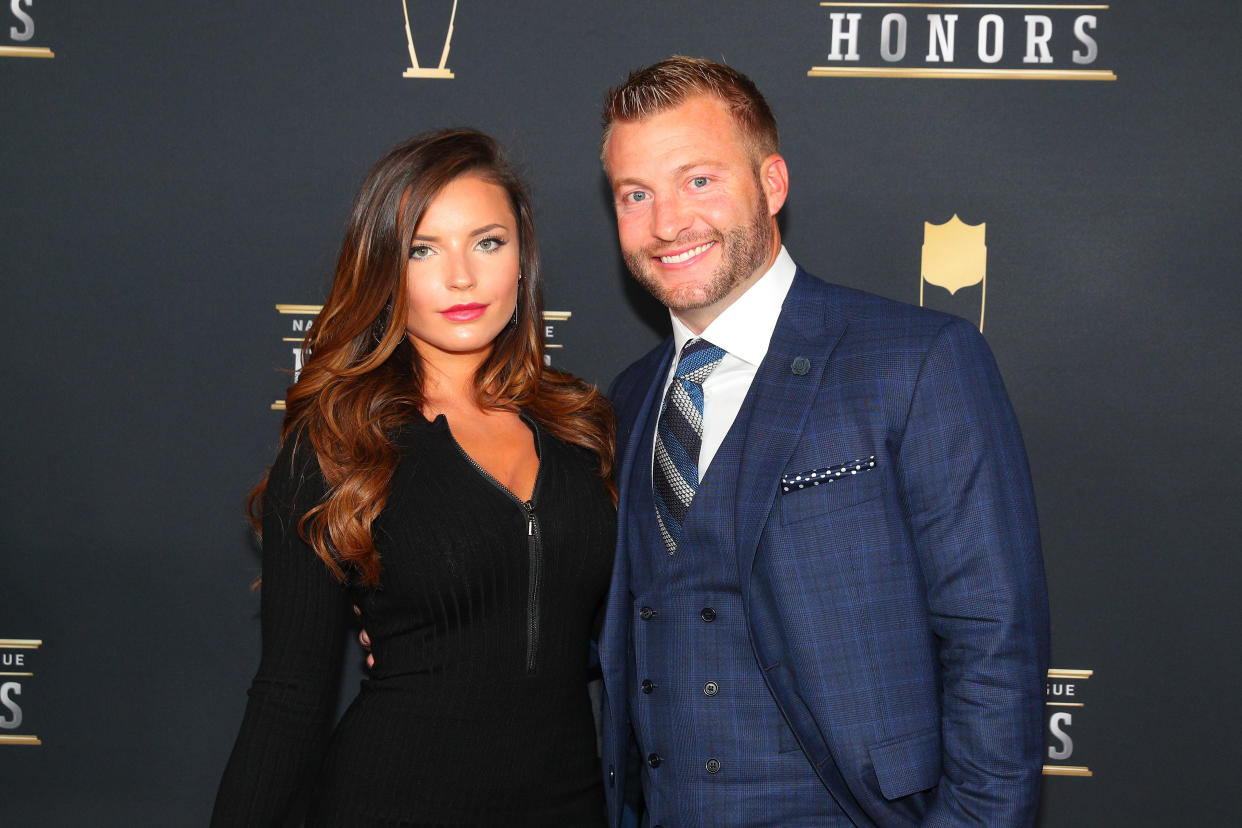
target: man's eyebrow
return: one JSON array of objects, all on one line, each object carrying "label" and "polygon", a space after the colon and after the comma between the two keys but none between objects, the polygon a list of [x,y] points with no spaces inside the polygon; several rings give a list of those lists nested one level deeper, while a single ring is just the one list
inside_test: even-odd
[{"label": "man's eyebrow", "polygon": [[693,169],[703,167],[713,168],[723,166],[719,162],[709,159],[703,159],[695,160],[681,165],[674,170],[674,175],[677,176],[683,175]]},{"label": "man's eyebrow", "polygon": [[[719,168],[725,166],[718,161],[706,158],[702,158],[677,166],[672,173],[673,177],[679,177],[694,169],[701,168]],[[645,186],[645,182],[637,177],[619,178],[611,184],[614,191],[628,185]]]},{"label": "man's eyebrow", "polygon": [[634,185],[639,186],[643,186],[644,182],[640,179],[632,177],[622,178],[611,182],[611,187],[614,192],[625,186]]}]

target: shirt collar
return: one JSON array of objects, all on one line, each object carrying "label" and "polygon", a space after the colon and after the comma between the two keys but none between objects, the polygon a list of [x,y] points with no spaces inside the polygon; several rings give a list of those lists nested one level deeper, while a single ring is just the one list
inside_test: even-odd
[{"label": "shirt collar", "polygon": [[[795,277],[796,265],[782,244],[774,263],[767,272],[713,320],[700,336],[723,349],[729,354],[757,367],[765,356],[784,301]],[[671,312],[675,354],[679,354],[685,343],[697,336]]]}]

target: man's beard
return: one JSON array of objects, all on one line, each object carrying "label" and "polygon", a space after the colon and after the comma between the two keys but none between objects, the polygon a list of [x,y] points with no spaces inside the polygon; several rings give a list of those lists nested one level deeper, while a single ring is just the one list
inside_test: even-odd
[{"label": "man's beard", "polygon": [[[678,237],[675,244],[679,246],[695,246],[715,240],[721,248],[721,261],[715,271],[705,283],[692,283],[669,289],[653,274],[652,253],[648,249],[623,252],[623,257],[634,278],[659,301],[671,310],[679,311],[700,309],[714,304],[727,296],[735,287],[751,277],[770,255],[773,235],[771,220],[767,213],[767,203],[761,191],[757,206],[748,225],[735,227],[723,234],[711,233]],[[667,249],[669,245],[659,245]]]}]

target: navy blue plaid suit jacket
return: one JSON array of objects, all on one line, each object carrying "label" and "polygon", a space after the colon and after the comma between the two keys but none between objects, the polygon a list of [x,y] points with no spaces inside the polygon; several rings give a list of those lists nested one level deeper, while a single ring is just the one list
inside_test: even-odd
[{"label": "navy blue plaid suit jacket", "polygon": [[[743,429],[736,485],[696,506],[732,523],[732,540],[753,651],[770,690],[812,767],[857,826],[1020,826],[1034,822],[1043,747],[1043,688],[1049,643],[1047,597],[1027,461],[1016,421],[990,351],[977,329],[959,319],[825,283],[798,269],[770,345],[733,428]],[[670,339],[619,375],[610,392],[617,414],[621,537],[599,650],[604,674],[603,762],[612,824],[621,819],[630,731],[627,694],[636,690],[630,644],[629,560],[659,538],[649,503],[651,437],[672,352]],[[782,478],[874,456],[874,467],[829,484],[782,491]]]}]

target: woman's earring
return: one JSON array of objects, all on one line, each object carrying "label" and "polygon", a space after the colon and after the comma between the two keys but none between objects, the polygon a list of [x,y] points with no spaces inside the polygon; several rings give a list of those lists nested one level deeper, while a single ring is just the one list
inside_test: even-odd
[{"label": "woman's earring", "polygon": [[[516,325],[518,320],[518,307],[520,304],[520,290],[516,302],[515,300],[515,305],[512,318],[510,324]],[[523,279],[523,274],[519,273],[518,280],[518,284],[520,285]]]},{"label": "woman's earring", "polygon": [[392,305],[390,301],[381,313],[372,324],[372,330],[373,336],[376,346],[382,344],[383,335],[386,331],[391,314]]}]

